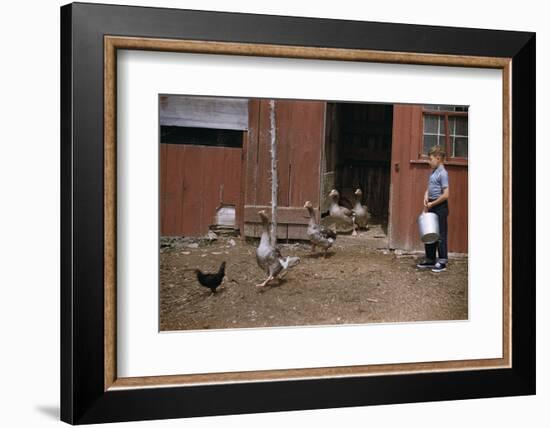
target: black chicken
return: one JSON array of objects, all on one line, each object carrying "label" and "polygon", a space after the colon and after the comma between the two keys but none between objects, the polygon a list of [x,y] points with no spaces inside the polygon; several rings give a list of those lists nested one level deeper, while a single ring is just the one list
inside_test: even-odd
[{"label": "black chicken", "polygon": [[226,261],[222,262],[218,272],[214,273],[204,273],[198,269],[194,269],[198,280],[201,285],[211,290],[213,294],[216,293],[217,288],[222,282],[225,275],[225,269]]}]

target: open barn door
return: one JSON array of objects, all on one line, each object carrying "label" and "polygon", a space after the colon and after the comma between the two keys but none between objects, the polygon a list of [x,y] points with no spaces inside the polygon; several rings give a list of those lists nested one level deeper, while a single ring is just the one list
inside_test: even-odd
[{"label": "open barn door", "polygon": [[421,139],[421,106],[395,104],[394,108],[393,119],[390,198],[389,239],[390,248],[404,249],[408,250],[413,248],[416,228],[416,218],[422,209],[422,191],[418,185],[424,184],[425,191],[425,182],[419,183],[412,182],[418,177],[411,171],[414,167],[411,162],[418,158],[418,145]]},{"label": "open barn door", "polygon": [[[278,171],[279,181],[278,204],[278,239],[306,239],[307,221],[303,204],[309,199],[317,209],[320,203],[320,176],[321,154],[324,141],[326,102],[313,101],[277,100],[275,104],[275,116],[278,145]],[[271,202],[270,162],[270,133],[269,100],[255,100],[249,102],[249,126],[246,159],[246,166],[244,220],[245,236],[258,237],[261,233],[257,211],[264,209],[269,213]]]},{"label": "open barn door", "polygon": [[[392,136],[392,125],[393,105],[376,103],[328,102],[327,107],[326,132],[323,167],[322,213],[329,211],[330,200],[327,196],[332,189],[337,189],[340,193],[340,204],[348,208],[352,207],[356,198],[354,193],[358,188],[362,190],[362,201],[368,208],[370,218],[369,223],[372,228],[372,234],[379,236],[386,235],[388,222],[390,171]],[[384,246],[384,240],[380,239],[377,245]]]}]

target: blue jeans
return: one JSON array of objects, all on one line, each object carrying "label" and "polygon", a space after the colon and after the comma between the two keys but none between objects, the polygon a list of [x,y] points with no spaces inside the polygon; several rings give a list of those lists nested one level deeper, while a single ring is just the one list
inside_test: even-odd
[{"label": "blue jeans", "polygon": [[[437,214],[439,222],[439,239],[437,242],[430,244],[425,244],[425,252],[427,261],[431,262],[435,262],[437,261],[444,264],[448,264],[447,241],[447,219],[449,212],[448,202],[447,201],[432,207],[427,211]],[[438,257],[436,260],[436,250]]]}]

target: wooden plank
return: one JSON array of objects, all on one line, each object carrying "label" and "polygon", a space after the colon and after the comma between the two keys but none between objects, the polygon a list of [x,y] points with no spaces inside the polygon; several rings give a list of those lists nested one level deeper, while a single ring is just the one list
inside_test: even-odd
[{"label": "wooden plank", "polygon": [[169,126],[192,127],[235,130],[248,130],[248,99],[241,98],[205,97],[195,96],[165,95],[160,97],[160,124]]},{"label": "wooden plank", "polygon": [[[277,143],[278,177],[278,207],[286,207],[290,205],[290,196],[291,192],[290,183],[291,161],[290,154],[293,141],[288,138],[288,133],[292,131],[292,127],[288,126],[289,116],[293,112],[285,107],[290,103],[295,103],[296,101],[277,100],[275,103],[275,118]],[[288,225],[278,217],[278,223],[277,238],[284,240],[288,239]]]},{"label": "wooden plank", "polygon": [[[279,208],[278,213],[279,217],[278,238],[283,239],[288,238],[288,225],[293,224],[307,224],[303,205],[306,200],[311,200],[315,206],[319,204],[321,151],[324,143],[325,111],[325,102],[278,100],[276,104],[276,117],[278,148],[279,188],[278,200]],[[252,141],[249,141],[249,151],[247,159],[247,174],[254,174],[253,181],[248,176],[244,210],[245,236],[258,236],[261,231],[252,229],[258,222],[257,210],[264,209],[270,213],[271,191],[270,162],[270,146],[269,100],[259,100],[256,104],[251,101],[249,109],[250,126],[249,131],[249,139],[257,138],[257,144],[254,149]]]},{"label": "wooden plank", "polygon": [[209,227],[213,222],[217,208],[223,203],[238,206],[241,200],[241,148],[236,148],[163,144],[166,154],[161,173],[166,176],[165,183],[161,188],[161,198],[164,202],[162,215],[161,230],[161,236],[197,236],[207,233]]},{"label": "wooden plank", "polygon": [[449,186],[450,190],[449,207],[449,248],[457,252],[468,252],[468,171],[466,166],[446,166],[449,173]]},{"label": "wooden plank", "polygon": [[245,173],[244,179],[245,183],[244,191],[242,220],[245,236],[257,236],[254,230],[255,226],[244,226],[244,205],[248,204],[252,205],[256,204],[257,186],[257,178],[259,147],[260,112],[260,100],[256,99],[249,99],[249,128],[246,137],[247,146],[243,169]]},{"label": "wooden plank", "polygon": [[258,237],[259,235],[257,231],[258,229],[257,228],[258,224],[256,223],[244,223],[244,235],[247,237]]},{"label": "wooden plank", "polygon": [[228,148],[222,149],[224,157],[223,156],[224,170],[224,184],[223,203],[236,205],[237,213],[239,212],[239,206],[241,198],[241,181],[242,149]]},{"label": "wooden plank", "polygon": [[288,227],[288,239],[295,240],[309,240],[308,236],[307,235],[307,226],[305,225],[289,224]]},{"label": "wooden plank", "polygon": [[227,151],[236,149],[225,148],[203,147],[201,151],[202,153],[204,165],[200,172],[202,175],[202,183],[200,195],[201,211],[202,210],[200,228],[198,233],[203,234],[207,233],[209,226],[213,224],[217,208],[224,202],[232,200],[226,196],[229,185],[229,180],[226,180],[226,162],[225,155]]},{"label": "wooden plank", "polygon": [[395,104],[394,107],[393,119],[392,142],[391,176],[390,191],[389,237],[389,244],[391,248],[400,248],[403,244],[403,229],[401,226],[402,217],[401,206],[401,196],[403,192],[401,183],[403,174],[408,172],[402,169],[407,167],[402,165],[402,154],[404,141],[407,135],[410,131],[410,110],[404,105]]},{"label": "wooden plank", "polygon": [[244,204],[247,192],[247,170],[248,166],[247,164],[249,145],[249,132],[243,132],[243,141],[242,150],[240,154],[240,185],[238,201],[236,208],[236,223],[239,228],[240,235],[244,237]]},{"label": "wooden plank", "polygon": [[179,176],[178,159],[178,154],[179,146],[168,144],[166,146],[166,168],[165,193],[163,198],[165,201],[164,228],[161,233],[169,236],[178,235],[178,213],[179,207],[178,202],[181,198],[181,180]]},{"label": "wooden plank", "polygon": [[[307,225],[287,224],[282,225],[278,225],[277,234],[277,239],[280,241],[285,241],[289,239],[294,239],[307,240]],[[259,223],[245,223],[245,232],[247,237],[251,237],[260,238],[262,231],[262,225]]]},{"label": "wooden plank", "polygon": [[[304,208],[294,207],[278,207],[277,212],[278,217],[277,218],[279,223],[284,224],[308,224],[309,220],[306,216],[307,212]],[[252,206],[244,205],[244,218],[246,223],[259,223],[258,210],[265,210],[269,218],[271,217],[271,206],[263,205],[258,205]]]},{"label": "wooden plank", "polygon": [[[423,211],[423,196],[426,189],[429,172],[419,172],[417,165],[404,161],[407,163],[409,174],[408,201],[406,206],[403,207],[407,209],[406,226],[406,235],[405,244],[407,249],[421,249],[425,246],[420,242],[418,233],[417,220],[418,215]],[[408,106],[410,111],[411,119],[411,128],[409,140],[404,142],[403,156],[406,157],[407,142],[408,144],[409,152],[422,144],[423,136],[422,106],[418,105]]]},{"label": "wooden plank", "polygon": [[181,180],[182,191],[179,214],[179,230],[186,236],[201,234],[203,232],[202,225],[204,212],[203,211],[203,191],[204,187],[203,178],[203,148],[196,146],[186,145],[181,147],[180,153],[179,176]]},{"label": "wooden plank", "polygon": [[279,190],[278,195],[278,205],[286,207],[290,206],[290,178],[291,162],[290,156],[292,144],[295,144],[291,135],[293,131],[291,122],[292,108],[288,108],[297,101],[290,101],[278,100],[275,104],[277,133],[278,165]]},{"label": "wooden plank", "polygon": [[160,227],[161,231],[166,230],[166,216],[167,212],[166,207],[166,189],[167,155],[166,157],[167,149],[165,144],[159,144],[160,169],[159,171],[160,187],[159,204],[160,214],[159,212],[160,220]]},{"label": "wooden plank", "polygon": [[246,167],[246,182],[244,203],[252,205],[256,204],[257,184],[257,168],[259,152],[259,142],[260,116],[260,101],[257,99],[251,99],[249,102],[249,128],[247,133],[247,149],[245,161]]},{"label": "wooden plank", "polygon": [[320,197],[321,167],[321,153],[324,142],[325,120],[325,102],[301,101],[292,103],[290,121],[287,126],[293,131],[287,136],[292,141],[290,159],[291,164],[290,175],[290,185],[289,206],[296,206],[301,207],[308,199],[315,206],[319,205]]}]

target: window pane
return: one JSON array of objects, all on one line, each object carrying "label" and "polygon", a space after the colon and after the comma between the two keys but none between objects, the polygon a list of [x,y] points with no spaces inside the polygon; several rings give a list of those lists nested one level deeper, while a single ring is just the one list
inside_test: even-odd
[{"label": "window pane", "polygon": [[437,105],[425,105],[422,107],[426,110],[439,110],[439,106]]},{"label": "window pane", "polygon": [[454,134],[454,135],[467,136],[468,134],[468,121],[467,117],[461,116],[454,118],[456,122],[456,128]]},{"label": "window pane", "polygon": [[468,156],[468,138],[466,137],[453,137],[453,156],[458,157],[462,157],[467,158]]},{"label": "window pane", "polygon": [[436,134],[438,131],[437,127],[438,125],[438,116],[430,115],[424,115],[424,133]]},{"label": "window pane", "polygon": [[439,130],[438,134],[443,135],[445,135],[445,120],[444,116],[440,116],[439,119]]},{"label": "window pane", "polygon": [[437,145],[438,139],[439,138],[435,135],[424,135],[423,154],[427,155],[429,151],[433,146]]},{"label": "window pane", "polygon": [[445,148],[445,116],[434,115],[424,114],[424,133],[423,150],[423,154],[427,155],[429,151],[433,146],[440,145]]},{"label": "window pane", "polygon": [[451,111],[449,112],[456,111],[467,112],[468,110],[468,106],[464,106],[444,105],[423,105],[424,110],[446,111]]},{"label": "window pane", "polygon": [[443,116],[429,115],[424,115],[424,134],[436,134],[445,135],[445,120]]},{"label": "window pane", "polygon": [[456,117],[451,116],[451,117],[448,118],[449,128],[449,135],[453,136],[454,135],[455,135]]}]

